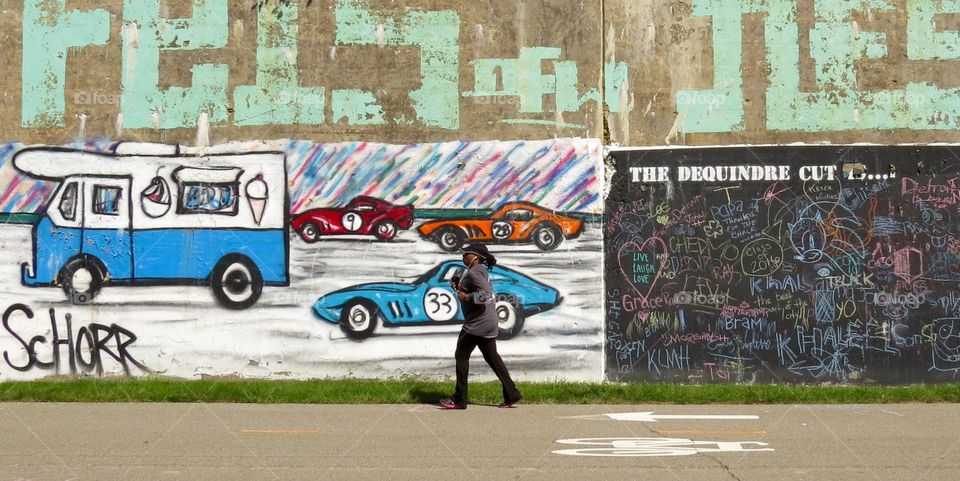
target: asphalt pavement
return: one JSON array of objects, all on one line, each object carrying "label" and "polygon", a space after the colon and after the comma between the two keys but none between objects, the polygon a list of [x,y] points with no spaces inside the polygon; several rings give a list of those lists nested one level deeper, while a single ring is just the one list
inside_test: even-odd
[{"label": "asphalt pavement", "polygon": [[504,480],[791,480],[960,480],[960,404],[852,405],[703,405],[523,405],[511,410],[475,404],[463,411],[446,411],[430,405],[301,405],[112,403],[106,404],[0,403],[0,481],[135,480],[419,480],[423,479]]}]

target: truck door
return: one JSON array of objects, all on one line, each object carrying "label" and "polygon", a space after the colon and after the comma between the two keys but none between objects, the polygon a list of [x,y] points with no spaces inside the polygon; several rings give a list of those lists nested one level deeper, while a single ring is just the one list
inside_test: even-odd
[{"label": "truck door", "polygon": [[83,182],[75,178],[67,178],[61,185],[47,209],[46,216],[41,219],[34,228],[33,264],[36,276],[27,275],[23,278],[26,285],[45,284],[52,284],[63,267],[81,251],[83,216]]},{"label": "truck door", "polygon": [[133,264],[131,235],[132,225],[130,198],[131,179],[127,178],[86,178],[84,184],[84,224],[82,246],[82,253],[98,258],[105,265],[111,280],[132,280],[132,262]]}]

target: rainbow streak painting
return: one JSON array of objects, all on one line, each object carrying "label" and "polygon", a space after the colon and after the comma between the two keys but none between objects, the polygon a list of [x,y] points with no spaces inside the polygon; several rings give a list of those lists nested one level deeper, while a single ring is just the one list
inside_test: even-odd
[{"label": "rainbow streak painting", "polygon": [[[304,141],[237,142],[208,149],[182,149],[200,155],[208,151],[240,151],[281,150],[286,152],[292,213],[320,207],[341,206],[357,195],[378,197],[395,204],[412,204],[421,209],[491,209],[507,201],[530,201],[552,210],[597,214],[602,211],[599,173],[602,160],[602,149],[599,141],[588,139],[553,139],[541,141],[509,141],[449,142],[403,145],[359,142],[337,143],[317,143]],[[12,143],[0,146],[0,213],[37,213],[53,192],[50,184],[19,175],[10,164],[10,158],[23,145]],[[108,151],[115,142],[97,140],[68,146],[94,151]]]}]

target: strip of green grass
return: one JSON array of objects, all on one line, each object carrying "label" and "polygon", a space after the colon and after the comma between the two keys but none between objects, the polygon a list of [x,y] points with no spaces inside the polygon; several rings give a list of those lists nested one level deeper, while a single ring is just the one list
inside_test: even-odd
[{"label": "strip of green grass", "polygon": [[[355,380],[277,381],[246,381],[212,380],[188,381],[151,378],[123,380],[65,380],[0,383],[0,401],[69,402],[196,402],[361,404],[406,403],[434,403],[452,392],[452,382]],[[895,387],[873,387],[859,386],[825,387],[757,385],[708,385],[688,386],[668,384],[523,383],[519,386],[525,397],[523,403],[562,404],[690,404],[881,403],[919,402],[923,403],[960,402],[960,384],[923,385]],[[495,383],[471,383],[471,403],[494,404],[500,402],[500,385]]]}]

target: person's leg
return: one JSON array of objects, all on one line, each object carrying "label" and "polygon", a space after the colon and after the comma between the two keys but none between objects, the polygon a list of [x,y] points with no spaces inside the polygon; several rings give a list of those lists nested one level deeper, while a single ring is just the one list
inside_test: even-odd
[{"label": "person's leg", "polygon": [[470,357],[474,349],[477,345],[477,339],[483,339],[472,335],[462,330],[459,336],[455,353],[456,367],[456,387],[455,392],[452,398],[456,404],[467,405],[468,384],[469,362]]},{"label": "person's leg", "polygon": [[497,351],[495,338],[479,338],[478,345],[485,360],[497,376],[502,385],[502,389],[504,404],[512,404],[520,400],[522,396],[511,377],[505,364]]}]

